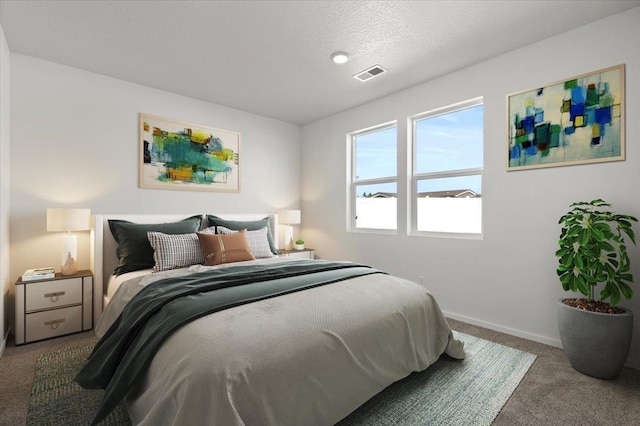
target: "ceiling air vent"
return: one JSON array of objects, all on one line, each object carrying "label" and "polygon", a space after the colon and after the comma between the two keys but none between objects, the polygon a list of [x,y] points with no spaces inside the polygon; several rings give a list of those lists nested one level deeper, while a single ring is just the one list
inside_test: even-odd
[{"label": "ceiling air vent", "polygon": [[388,71],[379,65],[375,65],[353,76],[355,78],[363,82],[367,81]]}]

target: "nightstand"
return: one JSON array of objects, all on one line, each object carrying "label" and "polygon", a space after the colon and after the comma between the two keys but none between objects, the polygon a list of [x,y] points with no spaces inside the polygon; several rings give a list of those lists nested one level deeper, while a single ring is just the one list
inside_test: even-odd
[{"label": "nightstand", "polygon": [[314,259],[315,255],[314,254],[314,250],[306,248],[301,250],[280,250],[280,257],[298,258],[305,259]]},{"label": "nightstand", "polygon": [[64,276],[57,273],[54,278],[41,280],[27,281],[18,280],[15,285],[15,339],[17,345],[79,332],[92,329],[93,306],[92,302],[93,292],[93,276],[90,270],[82,270],[73,275]]}]

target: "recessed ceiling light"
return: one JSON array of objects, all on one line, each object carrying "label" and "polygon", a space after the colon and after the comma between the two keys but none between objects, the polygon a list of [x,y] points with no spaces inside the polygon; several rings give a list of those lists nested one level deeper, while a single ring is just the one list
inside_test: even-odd
[{"label": "recessed ceiling light", "polygon": [[333,53],[331,56],[332,61],[337,64],[343,64],[347,62],[349,58],[348,54],[345,52],[340,51]]}]

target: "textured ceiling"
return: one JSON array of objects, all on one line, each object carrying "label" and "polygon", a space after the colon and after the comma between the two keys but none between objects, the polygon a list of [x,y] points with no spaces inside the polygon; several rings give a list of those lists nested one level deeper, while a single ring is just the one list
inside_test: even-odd
[{"label": "textured ceiling", "polygon": [[[640,5],[640,1],[560,1],[267,1],[22,1],[0,0],[0,21],[11,51],[44,59],[117,78],[297,124],[306,124],[481,61]],[[375,64],[384,66],[389,72],[364,83],[351,76]],[[349,52],[352,59],[345,65],[334,65],[328,57],[337,49]]]}]

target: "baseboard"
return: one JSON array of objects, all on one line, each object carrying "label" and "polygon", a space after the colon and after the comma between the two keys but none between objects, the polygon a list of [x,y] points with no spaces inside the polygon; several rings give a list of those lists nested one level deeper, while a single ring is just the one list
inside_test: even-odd
[{"label": "baseboard", "polygon": [[552,339],[532,333],[530,333],[492,323],[461,315],[449,312],[443,311],[444,315],[449,318],[485,328],[518,337],[556,347],[562,348],[561,340]]},{"label": "baseboard", "polygon": [[10,328],[9,328],[3,337],[2,343],[0,346],[0,358],[1,358],[3,354],[6,347],[6,344],[8,340],[9,336]]},{"label": "baseboard", "polygon": [[[503,333],[559,348],[562,349],[562,344],[560,340],[551,339],[546,337],[503,326],[480,320],[466,316],[444,311],[443,312],[445,317],[449,318]],[[640,370],[640,361],[632,359],[627,359],[625,366],[631,368]]]},{"label": "baseboard", "polygon": [[640,370],[640,362],[633,360],[628,359],[626,363],[625,364],[626,367],[632,368],[638,370]]}]

